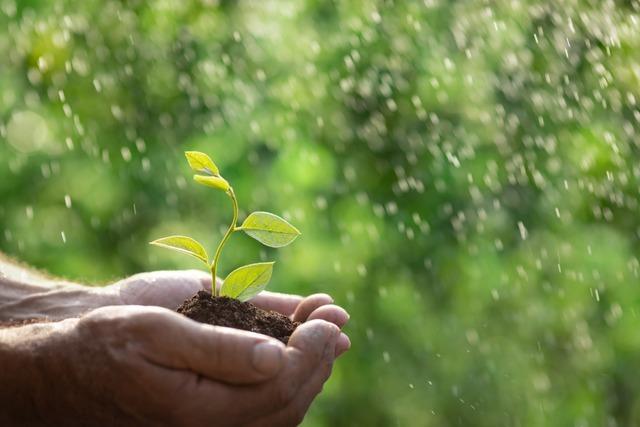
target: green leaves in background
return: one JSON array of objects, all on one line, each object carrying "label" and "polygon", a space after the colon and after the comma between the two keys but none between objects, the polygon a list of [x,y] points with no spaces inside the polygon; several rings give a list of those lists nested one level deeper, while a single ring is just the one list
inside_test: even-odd
[{"label": "green leaves in background", "polygon": [[242,301],[248,300],[260,292],[265,289],[272,275],[274,262],[264,262],[251,264],[240,267],[230,273],[225,279],[222,286],[220,295],[238,299]]},{"label": "green leaves in background", "polygon": [[150,244],[171,249],[180,252],[196,257],[208,266],[208,255],[202,245],[192,238],[185,236],[168,236],[170,237],[161,238],[151,242]]},{"label": "green leaves in background", "polygon": [[[287,251],[277,290],[301,294],[328,291],[353,314],[349,332],[357,345],[336,363],[336,375],[305,419],[307,426],[512,426],[640,425],[640,382],[634,379],[640,347],[637,313],[640,309],[640,203],[638,86],[640,1],[388,2],[323,2],[303,0],[293,7],[273,7],[273,2],[178,2],[7,0],[0,9],[0,88],[0,251],[70,279],[98,281],[168,266],[143,244],[143,236],[166,236],[171,228],[199,230],[214,243],[228,218],[226,201],[184,189],[182,151],[206,151],[246,201],[245,210],[297,211],[307,240],[303,250]],[[254,261],[260,249],[239,238],[240,244],[221,256],[234,268]],[[214,176],[215,170],[195,163],[193,175]],[[191,259],[176,257],[176,267],[189,268]],[[73,198],[72,207],[64,207],[65,194]]]},{"label": "green leaves in background", "polygon": [[274,214],[266,212],[252,212],[245,220],[240,228],[245,233],[267,246],[277,248],[285,246],[291,243],[301,234],[299,230],[282,218]]},{"label": "green leaves in background", "polygon": [[229,183],[223,178],[218,176],[210,176],[194,175],[194,180],[200,184],[225,191],[228,191],[230,187]]},{"label": "green leaves in background", "polygon": [[185,154],[190,167],[195,171],[199,173],[203,173],[207,175],[214,176],[219,176],[220,174],[218,168],[208,155],[204,153],[196,151],[186,151]]}]

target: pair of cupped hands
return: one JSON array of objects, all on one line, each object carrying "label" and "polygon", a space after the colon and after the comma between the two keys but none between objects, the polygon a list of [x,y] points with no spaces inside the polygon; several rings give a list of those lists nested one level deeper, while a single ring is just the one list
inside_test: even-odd
[{"label": "pair of cupped hands", "polygon": [[69,405],[73,406],[77,422],[89,421],[95,425],[134,425],[138,424],[196,426],[214,425],[287,426],[299,424],[330,375],[334,361],[350,347],[349,338],[341,330],[350,316],[326,294],[317,294],[306,297],[263,292],[250,301],[260,308],[277,311],[301,323],[286,346],[279,341],[256,333],[198,323],[171,311],[201,289],[210,289],[210,277],[199,271],[145,272],[101,289],[115,305],[95,309],[78,318],[56,322],[55,344],[48,335],[46,369],[57,369],[56,382],[44,386],[44,392],[60,389],[52,406],[41,408],[50,420],[67,418]]}]

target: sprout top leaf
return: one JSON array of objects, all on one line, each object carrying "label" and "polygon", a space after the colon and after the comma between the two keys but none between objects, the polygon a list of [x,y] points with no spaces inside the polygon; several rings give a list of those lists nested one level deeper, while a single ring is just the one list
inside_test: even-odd
[{"label": "sprout top leaf", "polygon": [[219,169],[207,154],[201,152],[195,151],[186,151],[185,155],[190,166],[193,170],[199,173],[203,173],[207,175],[214,176],[219,176],[220,174]]}]

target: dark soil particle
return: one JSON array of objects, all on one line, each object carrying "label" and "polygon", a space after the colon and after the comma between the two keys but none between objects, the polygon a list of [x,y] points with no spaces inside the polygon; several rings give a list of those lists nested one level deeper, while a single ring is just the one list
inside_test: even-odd
[{"label": "dark soil particle", "polygon": [[250,331],[271,336],[286,344],[290,336],[299,324],[298,322],[292,322],[288,317],[276,312],[263,310],[248,302],[242,302],[238,300],[226,297],[213,297],[205,291],[201,291],[184,302],[176,311],[198,322]]}]

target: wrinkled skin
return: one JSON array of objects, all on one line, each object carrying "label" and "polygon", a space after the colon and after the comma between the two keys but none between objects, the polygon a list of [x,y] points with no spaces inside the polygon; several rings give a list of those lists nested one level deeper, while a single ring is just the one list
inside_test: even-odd
[{"label": "wrinkled skin", "polygon": [[[330,374],[334,359],[349,348],[349,339],[340,330],[349,316],[326,295],[320,294],[305,298],[271,293],[260,294],[252,302],[265,309],[273,309],[304,323],[293,333],[287,346],[272,338],[244,331],[200,324],[163,307],[174,308],[197,291],[208,286],[206,275],[194,272],[155,272],[134,276],[105,288],[104,292],[119,297],[119,304],[95,309],[79,318],[6,330],[0,337],[0,342],[9,342],[14,359],[8,366],[14,371],[23,373],[12,392],[16,398],[29,395],[29,402],[15,405],[24,418],[8,418],[10,422],[24,424],[70,425],[291,426],[299,424]],[[29,374],[29,388],[24,390],[24,372]],[[13,384],[10,377],[5,387]]]}]

